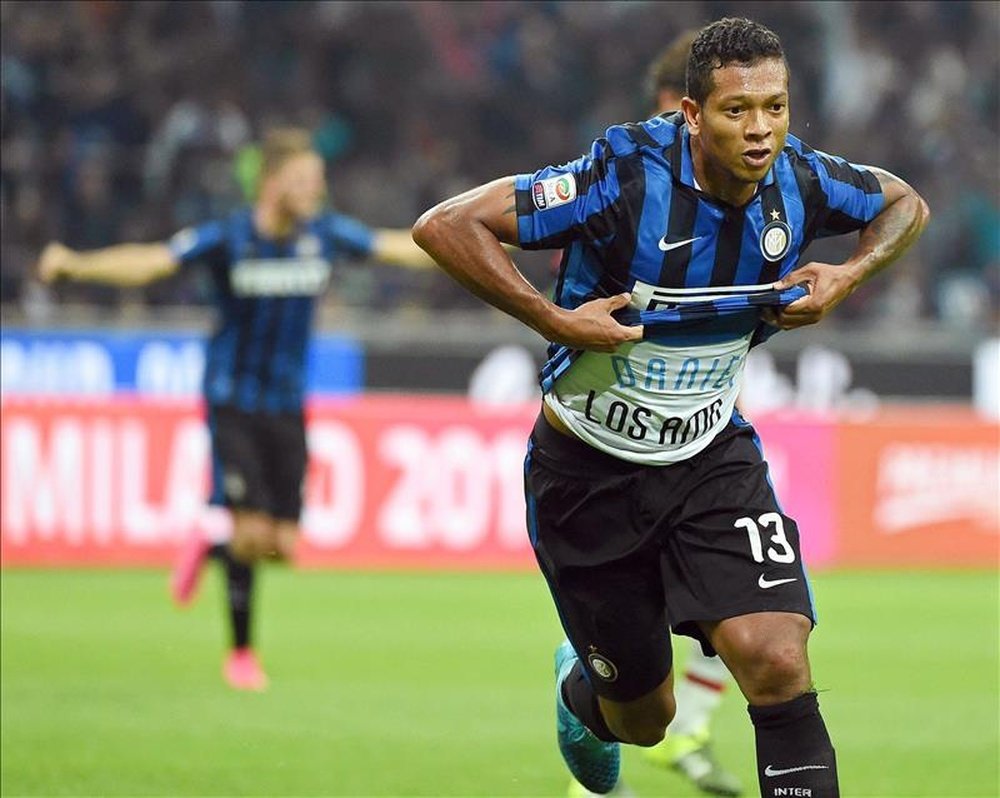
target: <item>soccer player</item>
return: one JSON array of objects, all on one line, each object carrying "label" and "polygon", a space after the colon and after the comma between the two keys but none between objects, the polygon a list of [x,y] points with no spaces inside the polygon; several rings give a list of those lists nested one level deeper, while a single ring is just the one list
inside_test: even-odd
[{"label": "soccer player", "polygon": [[[806,642],[816,620],[795,524],[774,496],[755,429],[734,409],[746,353],[773,332],[817,323],[857,287],[897,258],[919,235],[930,216],[925,203],[904,181],[879,168],[857,165],[815,150],[789,133],[788,69],[778,36],[753,20],[726,18],[701,28],[688,56],[687,93],[677,114],[611,127],[586,155],[559,167],[501,178],[445,201],[420,216],[413,237],[449,274],[481,298],[516,317],[552,343],[542,379],[543,407],[530,438],[525,468],[528,532],[568,639],[555,651],[557,734],[561,752],[573,776],[592,792],[607,793],[618,781],[621,742],[650,747],[660,742],[675,711],[669,627],[721,656],[745,696],[755,735],[761,795],[839,796],[835,755],[812,685]],[[554,302],[547,299],[520,274],[500,242],[531,248],[566,248]],[[853,253],[841,264],[801,261],[804,250],[815,237],[860,231]]]},{"label": "soccer player", "polygon": [[239,690],[263,690],[268,679],[251,644],[251,614],[255,564],[263,559],[291,561],[296,543],[307,454],[303,411],[306,356],[315,301],[330,283],[331,262],[344,256],[424,268],[434,264],[413,242],[408,230],[376,229],[323,207],[326,196],[325,167],[308,131],[291,128],[271,131],[262,143],[260,184],[256,202],[222,219],[180,231],[166,243],[124,244],[87,252],[76,252],[56,242],[48,245],[40,257],[39,276],[46,282],[61,278],[129,286],[142,285],[175,273],[182,265],[200,261],[208,268],[215,291],[218,325],[208,344],[203,387],[212,446],[212,503],[230,508],[233,532],[229,543],[212,545],[197,532],[183,549],[171,582],[174,600],[182,606],[192,601],[203,563],[212,554],[225,568],[232,645],[222,668],[226,683]]},{"label": "soccer player", "polygon": [[[684,775],[704,793],[722,796],[740,796],[743,788],[738,778],[719,763],[711,745],[711,721],[729,681],[729,674],[719,656],[706,656],[697,640],[688,638],[690,644],[683,671],[675,688],[676,712],[663,742],[643,751],[644,758],[656,765],[673,768]],[[657,115],[679,110],[686,91],[686,69],[691,45],[698,33],[695,28],[679,34],[650,65],[648,76],[649,91]]]}]

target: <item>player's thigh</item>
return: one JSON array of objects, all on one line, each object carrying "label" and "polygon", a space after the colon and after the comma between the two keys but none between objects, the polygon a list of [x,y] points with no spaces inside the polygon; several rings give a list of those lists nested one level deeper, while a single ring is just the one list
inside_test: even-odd
[{"label": "player's thigh", "polygon": [[713,622],[752,613],[767,612],[798,613],[813,623],[815,616],[808,579],[802,562],[798,528],[795,520],[783,512],[769,480],[766,464],[752,430],[728,429],[720,443],[695,461],[681,517],[664,538],[663,574],[671,624],[678,633],[687,634],[708,643],[699,622]]},{"label": "player's thigh", "polygon": [[270,487],[265,472],[267,454],[264,437],[257,415],[227,406],[217,406],[209,409],[209,424],[212,458],[212,504],[229,507],[232,511],[270,513],[272,504]]},{"label": "player's thigh", "polygon": [[637,509],[643,470],[593,456],[568,440],[549,441],[544,450],[535,444],[527,463],[525,486],[529,517],[529,530],[538,563],[548,583],[564,629],[599,696],[614,702],[632,702],[658,689],[671,671],[671,649],[665,610],[658,551]]}]

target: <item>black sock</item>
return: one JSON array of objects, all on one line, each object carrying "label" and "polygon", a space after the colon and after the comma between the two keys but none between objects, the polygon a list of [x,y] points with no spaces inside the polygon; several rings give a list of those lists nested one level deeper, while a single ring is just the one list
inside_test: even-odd
[{"label": "black sock", "polygon": [[620,740],[609,729],[600,710],[598,699],[579,661],[576,661],[563,683],[561,688],[564,701],[569,709],[597,738],[605,742],[615,742]]},{"label": "black sock", "polygon": [[221,563],[225,564],[231,557],[230,549],[227,543],[215,543],[210,546],[208,553],[209,557],[217,560]]},{"label": "black sock", "polygon": [[834,749],[820,713],[816,693],[810,692],[784,703],[768,706],[749,706],[748,710],[755,729],[758,775],[762,798],[774,798],[778,796],[801,796],[805,798],[838,798],[839,790]]},{"label": "black sock", "polygon": [[232,639],[233,648],[244,648],[250,645],[251,612],[254,577],[253,567],[234,558],[226,544],[215,544],[210,550],[210,556],[220,561],[226,574],[227,592]]}]

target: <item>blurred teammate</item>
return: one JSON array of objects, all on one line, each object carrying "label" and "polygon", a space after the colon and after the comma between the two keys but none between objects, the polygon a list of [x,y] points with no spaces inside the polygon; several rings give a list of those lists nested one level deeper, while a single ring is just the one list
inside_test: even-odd
[{"label": "blurred teammate", "polygon": [[[907,184],[881,169],[858,166],[812,149],[789,133],[788,71],[780,41],[769,29],[745,19],[722,19],[701,29],[690,49],[686,94],[679,114],[611,127],[588,154],[568,164],[495,180],[436,206],[417,220],[413,237],[449,274],[486,301],[518,318],[553,343],[543,373],[543,408],[529,441],[525,480],[529,535],[568,638],[556,651],[557,738],[572,775],[591,791],[606,793],[618,782],[621,742],[650,747],[660,742],[675,711],[669,626],[720,655],[746,697],[755,733],[759,784],[763,796],[839,796],[835,757],[812,684],[806,645],[815,617],[794,519],[783,513],[770,484],[756,433],[735,409],[746,353],[775,331],[816,323],[862,283],[893,261],[918,237],[929,216],[925,203]],[[531,248],[566,248],[554,303],[544,298],[518,271],[500,242]],[[815,237],[861,231],[855,249],[843,264],[799,263],[803,251]]]},{"label": "blurred teammate", "polygon": [[413,242],[407,230],[373,229],[356,220],[322,208],[326,198],[325,166],[304,129],[279,129],[268,134],[262,144],[259,191],[254,206],[238,210],[225,219],[182,230],[165,243],[123,244],[88,252],[75,252],[56,242],[47,246],[40,259],[39,273],[46,282],[61,278],[126,286],[142,285],[170,275],[183,265],[201,261],[208,269],[214,285],[219,324],[208,343],[203,387],[212,447],[212,503],[230,508],[233,532],[229,543],[212,545],[196,533],[183,549],[171,581],[172,598],[181,606],[193,600],[204,561],[210,553],[220,561],[225,571],[232,646],[222,669],[227,683],[237,689],[264,690],[268,680],[251,644],[251,614],[255,564],[264,559],[291,561],[296,544],[307,455],[303,412],[306,356],[315,301],[329,283],[332,261],[345,256],[411,266],[429,266],[433,263]]}]

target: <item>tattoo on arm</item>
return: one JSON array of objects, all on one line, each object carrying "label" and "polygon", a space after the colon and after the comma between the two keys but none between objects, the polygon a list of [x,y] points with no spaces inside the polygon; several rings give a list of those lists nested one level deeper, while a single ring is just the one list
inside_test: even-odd
[{"label": "tattoo on arm", "polygon": [[916,240],[924,229],[928,219],[926,204],[907,184],[884,170],[873,170],[878,178],[887,202],[883,209],[861,232],[854,258],[859,268],[859,281],[863,281],[880,271],[905,252]]},{"label": "tattoo on arm", "polygon": [[[516,203],[513,203],[504,210],[504,215],[509,215],[515,213],[516,209]],[[506,195],[505,199],[508,200],[512,199],[515,195],[515,191],[513,190],[508,194]]]}]

